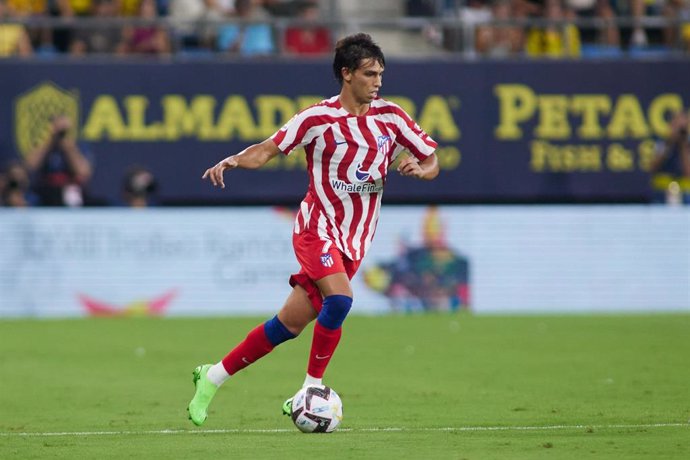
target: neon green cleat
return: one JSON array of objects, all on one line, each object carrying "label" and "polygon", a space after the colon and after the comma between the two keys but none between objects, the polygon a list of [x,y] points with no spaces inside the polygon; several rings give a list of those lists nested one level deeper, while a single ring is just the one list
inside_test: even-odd
[{"label": "neon green cleat", "polygon": [[206,421],[208,407],[216,392],[218,387],[208,380],[207,373],[212,364],[205,364],[195,368],[193,372],[193,379],[196,389],[195,395],[189,404],[187,409],[189,414],[189,418],[195,425],[200,426]]},{"label": "neon green cleat", "polygon": [[284,402],[282,407],[282,411],[284,415],[291,416],[292,414],[292,404],[293,398],[289,398]]}]

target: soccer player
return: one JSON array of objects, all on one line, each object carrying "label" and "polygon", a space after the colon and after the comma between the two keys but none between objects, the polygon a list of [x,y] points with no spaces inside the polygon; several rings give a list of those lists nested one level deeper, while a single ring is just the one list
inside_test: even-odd
[{"label": "soccer player", "polygon": [[[350,282],[372,242],[379,215],[383,187],[390,164],[404,149],[412,153],[400,161],[398,171],[401,175],[424,180],[434,179],[439,171],[435,150],[437,144],[399,106],[378,97],[385,65],[384,54],[368,35],[362,33],[342,38],[336,45],[332,71],[342,87],[340,93],[300,112],[271,137],[221,161],[204,172],[202,179],[209,179],[214,186],[225,187],[223,175],[226,170],[259,168],[280,153],[289,154],[300,146],[305,148],[310,182],[296,218],[292,242],[301,269],[288,280],[293,289],[277,315],[254,329],[218,363],[198,366],[193,373],[196,392],[188,407],[190,419],[198,426],[207,419],[207,409],[218,388],[233,375],[272,351],[274,347],[299,335],[310,322],[316,318],[304,385],[319,385],[341,337],[343,322],[352,306],[353,296]],[[289,398],[283,406],[284,413],[290,413],[292,403]]]}]

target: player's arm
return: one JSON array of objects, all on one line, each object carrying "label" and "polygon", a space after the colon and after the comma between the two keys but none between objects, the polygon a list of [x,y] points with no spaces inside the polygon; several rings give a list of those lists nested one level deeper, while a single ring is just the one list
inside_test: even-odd
[{"label": "player's arm", "polygon": [[92,175],[92,167],[90,163],[81,151],[74,139],[65,137],[58,142],[70,167],[75,177],[79,183],[84,183],[89,181]]},{"label": "player's arm", "polygon": [[684,177],[690,178],[690,139],[686,136],[685,140],[681,142],[680,149],[680,161],[682,173]]},{"label": "player's arm", "polygon": [[433,153],[420,162],[413,156],[408,156],[399,163],[398,171],[401,175],[426,180],[431,180],[437,177],[439,173],[439,167],[437,157],[435,153]]},{"label": "player's arm", "polygon": [[209,178],[214,186],[218,186],[225,187],[223,173],[227,170],[231,170],[236,168],[249,169],[258,169],[280,153],[279,149],[272,139],[269,138],[261,143],[252,145],[236,155],[229,156],[210,168],[206,170],[201,179]]},{"label": "player's arm", "polygon": [[30,172],[34,172],[40,168],[49,152],[65,137],[70,125],[69,119],[62,115],[60,115],[53,118],[50,125],[50,135],[41,143],[29,151],[25,159],[25,165]]},{"label": "player's arm", "polygon": [[672,126],[672,131],[668,138],[663,142],[662,147],[658,149],[657,153],[652,160],[649,170],[653,173],[657,172],[671,156],[674,148],[678,145],[682,149],[680,134],[682,133],[676,128]]},{"label": "player's arm", "polygon": [[25,158],[25,165],[30,172],[34,172],[39,169],[48,153],[54,142],[52,134],[50,137],[40,144],[30,150]]}]

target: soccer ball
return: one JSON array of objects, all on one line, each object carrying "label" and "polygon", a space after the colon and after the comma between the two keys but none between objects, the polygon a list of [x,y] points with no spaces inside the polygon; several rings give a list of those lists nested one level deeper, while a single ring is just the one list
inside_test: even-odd
[{"label": "soccer ball", "polygon": [[323,385],[310,385],[299,390],[292,399],[292,410],[291,417],[296,427],[301,431],[307,433],[328,433],[333,431],[338,427],[341,422],[343,417],[342,404],[340,397],[333,389]]}]

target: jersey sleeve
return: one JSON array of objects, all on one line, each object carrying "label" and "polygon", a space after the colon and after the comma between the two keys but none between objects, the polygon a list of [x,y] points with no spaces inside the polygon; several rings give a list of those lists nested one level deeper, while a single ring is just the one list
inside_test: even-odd
[{"label": "jersey sleeve", "polygon": [[420,161],[422,161],[434,153],[437,147],[437,142],[430,137],[403,109],[397,108],[396,113],[398,132],[396,139],[396,145],[393,157],[397,156],[402,150],[407,150]]},{"label": "jersey sleeve", "polygon": [[315,125],[311,107],[295,115],[281,128],[271,138],[278,147],[281,152],[288,155],[296,149],[305,145],[312,141],[316,135],[311,128]]}]

